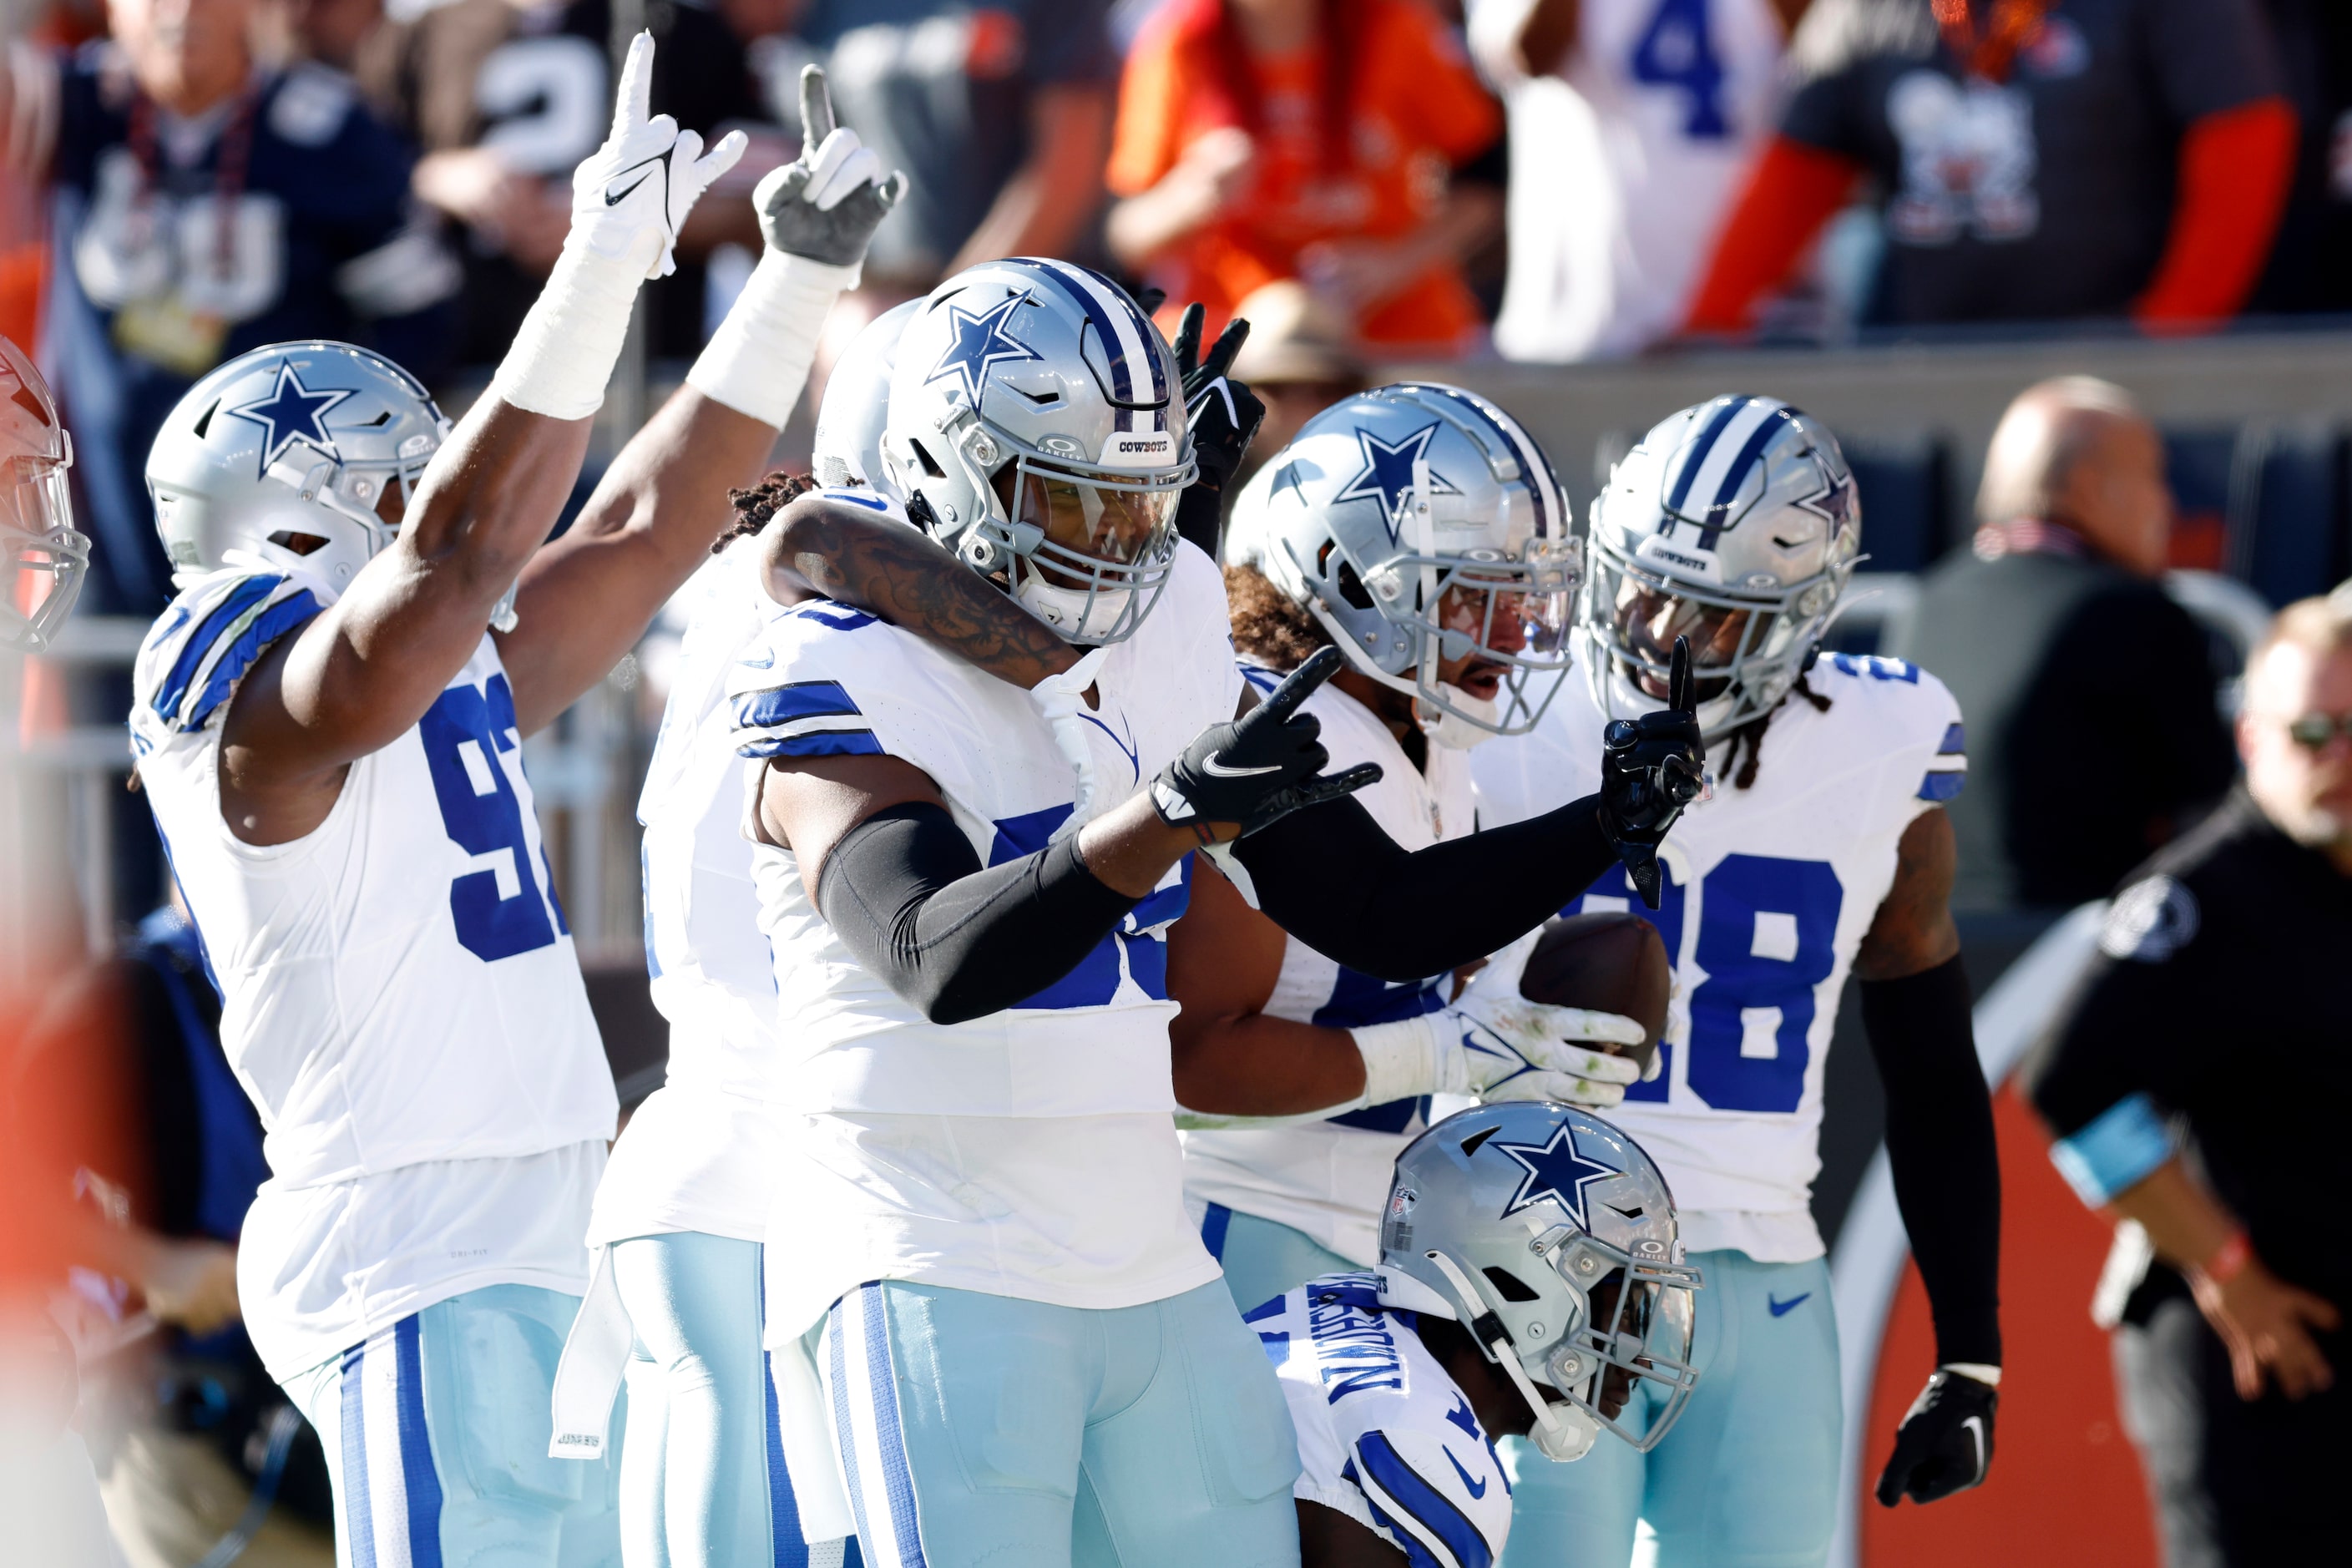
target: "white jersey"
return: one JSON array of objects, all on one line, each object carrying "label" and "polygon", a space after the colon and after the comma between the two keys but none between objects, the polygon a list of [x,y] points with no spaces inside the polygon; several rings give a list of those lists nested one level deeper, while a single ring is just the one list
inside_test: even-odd
[{"label": "white jersey", "polygon": [[[1832,706],[1824,713],[1794,694],[1770,718],[1753,788],[1743,790],[1718,774],[1710,796],[1685,810],[1663,844],[1662,909],[1650,912],[1614,868],[1566,910],[1631,909],[1657,925],[1678,976],[1656,1081],[1633,1086],[1611,1115],[1660,1165],[1675,1194],[1683,1240],[1692,1252],[1734,1247],[1762,1262],[1798,1262],[1823,1254],[1809,1205],[1819,1161],[1824,1068],[1842,992],[1857,950],[1895,880],[1899,837],[1920,813],[1959,794],[1967,768],[1959,711],[1936,677],[1895,658],[1826,654],[1806,679]],[[1581,676],[1571,679],[1533,734],[1484,747],[1474,759],[1484,809],[1495,824],[1523,819],[1597,789],[1602,719]]]},{"label": "white jersey", "polygon": [[[1190,1131],[1184,1134],[1186,1190],[1196,1209],[1210,1203],[1288,1226],[1350,1261],[1369,1266],[1378,1259],[1378,1231],[1397,1154],[1427,1126],[1428,1100],[1425,1096],[1362,1108],[1328,1120],[1271,1128]],[[1319,720],[1332,773],[1366,762],[1381,764],[1383,777],[1354,795],[1391,839],[1411,852],[1473,831],[1475,806],[1469,760],[1465,752],[1431,745],[1426,774],[1414,767],[1386,724],[1354,698],[1327,683],[1301,706]],[[1451,972],[1412,984],[1390,984],[1346,967],[1289,936],[1266,1016],[1342,1029],[1422,1016],[1444,1006],[1451,994]],[[1245,664],[1243,673],[1265,692],[1278,685],[1281,676]]]},{"label": "white jersey", "polygon": [[137,660],[131,728],[141,777],[221,994],[223,1048],[262,1117],[271,1173],[248,1215],[240,1247],[240,1295],[254,1340],[274,1375],[289,1376],[435,1300],[492,1283],[523,1282],[578,1292],[586,1282],[585,1220],[616,1112],[613,1085],[541,840],[508,681],[488,636],[415,728],[351,767],[322,825],[288,845],[249,847],[232,835],[220,812],[217,725],[236,682],[271,643],[317,614],[330,591],[285,574],[228,570],[182,592],[150,632]]},{"label": "white jersey", "polygon": [[1537,0],[1471,0],[1468,10],[1472,50],[1506,100],[1513,174],[1507,210],[1511,262],[1494,334],[1498,350],[1512,359],[1554,362],[1630,356],[1680,328],[1726,213],[1771,126],[1776,73],[1785,40],[1768,0],[1582,0],[1578,36],[1560,71],[1529,78],[1517,65],[1513,42]]},{"label": "white jersey", "polygon": [[764,1236],[778,1123],[768,1104],[774,1069],[775,982],[752,877],[751,847],[741,833],[744,780],[730,742],[734,721],[725,692],[736,654],[769,616],[782,613],[758,584],[758,541],[746,537],[699,570],[677,597],[687,617],[663,719],[637,807],[642,827],[646,946],[653,1002],[670,1025],[666,1082],[631,1117],[599,1189],[588,1238],[593,1245],[683,1230],[756,1241]]},{"label": "white jersey", "polygon": [[[765,846],[753,853],[762,926],[775,953],[782,1100],[805,1118],[781,1168],[767,1255],[771,1345],[792,1341],[849,1286],[896,1278],[1078,1307],[1111,1308],[1160,1300],[1216,1279],[1220,1272],[1185,1216],[1170,1062],[1164,931],[1189,901],[1189,856],[1069,974],[1008,1011],[958,1026],[932,1025],[857,963],[809,900],[791,853]],[[934,782],[984,865],[1039,851],[1075,811],[1075,775],[1027,694],[869,616],[833,604],[813,604],[779,615],[739,658],[730,686],[740,745],[755,773],[776,756],[889,754],[918,766]],[[1142,787],[1205,727],[1233,718],[1243,684],[1232,660],[1222,577],[1204,554],[1182,544],[1168,588],[1134,636],[1111,648],[1096,681],[1101,702],[1087,717],[1099,802],[1107,809]]]},{"label": "white jersey", "polygon": [[1293,1494],[1355,1519],[1423,1568],[1486,1568],[1501,1559],[1512,1520],[1510,1487],[1492,1444],[1460,1389],[1417,1337],[1412,1316],[1381,1307],[1374,1273],[1318,1277],[1244,1315],[1276,1366],[1297,1434],[1301,1468]]}]

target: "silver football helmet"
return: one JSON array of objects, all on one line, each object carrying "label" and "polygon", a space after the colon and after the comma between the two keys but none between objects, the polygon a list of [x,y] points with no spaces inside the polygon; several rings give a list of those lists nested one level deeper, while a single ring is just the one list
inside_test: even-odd
[{"label": "silver football helmet", "polygon": [[1536,1446],[1554,1460],[1580,1458],[1604,1427],[1643,1452],[1654,1447],[1680,1415],[1697,1381],[1690,1352],[1701,1270],[1684,1262],[1672,1194],[1654,1163],[1625,1133],[1583,1110],[1544,1101],[1507,1101],[1462,1110],[1428,1130],[1399,1156],[1383,1225],[1379,1274],[1382,1304],[1461,1321],[1537,1412]]},{"label": "silver football helmet", "polygon": [[1178,498],[1195,475],[1180,377],[1171,352],[1143,310],[1118,286],[1087,268],[1054,260],[1015,258],[973,266],[938,286],[898,337],[881,450],[888,479],[917,521],[982,575],[1000,576],[1015,600],[1074,644],[1116,643],[1132,634],[1165,588],[1178,542],[1171,524]]},{"label": "silver football helmet", "polygon": [[43,376],[14,342],[0,336],[0,544],[12,566],[0,602],[0,647],[34,653],[46,647],[72,609],[89,564],[91,542],[75,528],[67,474],[72,461],[72,442]]},{"label": "silver football helmet", "polygon": [[1821,423],[1778,399],[1727,395],[1669,416],[1616,466],[1591,511],[1591,567],[1577,616],[1592,650],[1588,671],[1597,702],[1611,717],[1633,717],[1654,708],[1667,691],[1668,662],[1676,636],[1691,639],[1702,731],[1709,743],[1774,710],[1795,684],[1860,559],[1861,508],[1853,478],[1835,439]]},{"label": "silver football helmet", "polygon": [[306,574],[340,591],[398,531],[399,510],[384,515],[387,493],[396,490],[404,507],[451,426],[423,385],[393,362],[365,349],[332,342],[302,342],[259,347],[220,366],[197,382],[166,418],[150,451],[145,474],[176,584],[184,585],[228,563],[233,552],[244,561]]},{"label": "silver football helmet", "polygon": [[856,335],[829,372],[814,433],[812,469],[819,483],[831,489],[857,484],[887,490],[890,486],[881,451],[898,345],[908,321],[919,312],[927,301],[911,300],[875,317]]},{"label": "silver football helmet", "polygon": [[[1580,550],[1557,479],[1544,453],[1511,416],[1478,395],[1441,384],[1407,383],[1375,388],[1320,412],[1253,477],[1236,501],[1226,554],[1236,564],[1253,565],[1316,619],[1361,674],[1414,698],[1424,724],[1442,734],[1445,720],[1462,721],[1477,738],[1531,731],[1567,676],[1572,595],[1580,576]],[[1500,669],[1496,698],[1477,697],[1442,678],[1442,663],[1472,656]]]}]

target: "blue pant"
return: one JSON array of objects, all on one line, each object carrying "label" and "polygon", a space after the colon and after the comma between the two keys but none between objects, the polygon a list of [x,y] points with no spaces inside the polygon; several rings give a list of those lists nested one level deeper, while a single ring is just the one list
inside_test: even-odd
[{"label": "blue pant", "polygon": [[635,1335],[627,1377],[630,1420],[621,1452],[621,1533],[626,1568],[704,1568],[705,1564],[790,1568],[837,1568],[856,1563],[854,1541],[806,1547],[776,1433],[772,1389],[761,1348],[761,1248],[753,1242],[695,1233],[669,1233],[625,1240],[613,1246],[611,1265]]},{"label": "blue pant", "polygon": [[1237,1308],[1245,1313],[1302,1283],[1326,1274],[1358,1270],[1364,1267],[1330,1251],[1291,1226],[1211,1203],[1201,1226],[1203,1242],[1223,1268],[1227,1288]]},{"label": "blue pant", "polygon": [[1297,1568],[1299,1552],[1290,1489],[1298,1472],[1294,1430],[1271,1366],[1223,1288],[1213,1282],[1159,1302],[1115,1310],[1084,1310],[898,1281],[865,1285],[840,1299],[820,1328],[817,1352],[866,1563],[887,1568]]},{"label": "blue pant", "polygon": [[1826,1559],[1833,1526],[1842,1423],[1837,1340],[1826,1260],[1795,1264],[1761,1264],[1735,1250],[1694,1255],[1706,1278],[1698,1300],[1695,1352],[1699,1384],[1674,1429],[1645,1457],[1605,1432],[1587,1458],[1570,1465],[1547,1461],[1523,1439],[1507,1439],[1499,1447],[1514,1488],[1514,1516],[1504,1568],[1624,1568],[1632,1557],[1637,1519],[1646,1520],[1658,1538],[1658,1568],[1815,1568]]},{"label": "blue pant", "polygon": [[614,1499],[617,1470],[608,1459],[585,1462],[549,1458],[552,1377],[580,1299],[560,1292],[510,1283],[467,1292],[427,1307],[284,1384],[289,1398],[318,1430],[329,1465],[336,1503],[338,1568],[616,1568],[621,1560]]}]

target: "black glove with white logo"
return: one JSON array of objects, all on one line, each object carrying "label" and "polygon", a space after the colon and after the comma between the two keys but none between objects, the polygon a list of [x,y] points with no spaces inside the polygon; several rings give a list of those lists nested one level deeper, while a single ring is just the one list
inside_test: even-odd
[{"label": "black glove with white logo", "polygon": [[1247,321],[1238,318],[1230,321],[1204,360],[1199,353],[1206,310],[1196,301],[1184,311],[1173,346],[1180,370],[1198,476],[1179,500],[1176,521],[1179,533],[1215,559],[1220,560],[1224,493],[1265,418],[1265,406],[1245,384],[1230,378],[1229,367],[1251,331]]},{"label": "black glove with white logo", "polygon": [[1295,711],[1303,700],[1341,667],[1339,650],[1326,647],[1308,658],[1261,703],[1238,720],[1208,727],[1155,778],[1150,798],[1160,817],[1171,826],[1191,827],[1208,843],[1211,824],[1238,823],[1242,837],[1256,832],[1292,811],[1340,797],[1377,781],[1382,774],[1379,764],[1364,763],[1328,778],[1320,775],[1329,758],[1319,740],[1319,721]]},{"label": "black glove with white logo", "polygon": [[1923,1505],[1980,1485],[1986,1478],[1992,1452],[1998,1389],[1965,1373],[1939,1368],[1899,1426],[1892,1456],[1877,1483],[1876,1497],[1881,1505],[1892,1508],[1906,1495]]},{"label": "black glove with white logo", "polygon": [[1704,788],[1704,747],[1696,714],[1695,685],[1687,638],[1676,637],[1670,664],[1669,707],[1632,721],[1613,720],[1605,730],[1598,822],[1649,909],[1660,908],[1660,877],[1655,852],[1674,822]]}]

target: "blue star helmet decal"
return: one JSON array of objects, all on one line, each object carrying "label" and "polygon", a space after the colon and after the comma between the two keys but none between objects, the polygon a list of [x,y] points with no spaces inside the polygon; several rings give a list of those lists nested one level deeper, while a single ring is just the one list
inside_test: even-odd
[{"label": "blue star helmet decal", "polygon": [[305,387],[291,363],[280,363],[273,391],[261,400],[223,410],[227,414],[267,427],[257,478],[266,475],[269,467],[297,440],[310,444],[339,463],[341,456],[322,424],[324,415],[355,394],[353,390],[335,389],[314,393]]},{"label": "blue star helmet decal", "polygon": [[[1375,500],[1381,505],[1391,540],[1396,541],[1404,499],[1412,489],[1415,462],[1423,458],[1439,427],[1435,421],[1410,434],[1391,447],[1370,431],[1359,427],[1356,432],[1365,467],[1333,499],[1335,503],[1358,499]],[[1457,488],[1432,468],[1429,475],[1431,495],[1460,495]]]},{"label": "blue star helmet decal", "polygon": [[1618,1168],[1584,1156],[1578,1148],[1571,1127],[1562,1123],[1545,1145],[1515,1144],[1495,1142],[1486,1145],[1508,1156],[1525,1168],[1526,1175],[1500,1217],[1507,1217],[1546,1199],[1556,1202],[1581,1226],[1589,1229],[1584,1190],[1592,1183],[1624,1173]]},{"label": "blue star helmet decal", "polygon": [[1043,357],[1004,330],[1012,314],[1027,298],[1026,293],[1013,296],[986,312],[970,313],[950,301],[948,305],[953,336],[947,351],[925,380],[926,386],[950,377],[956,380],[968,403],[977,407],[982,384],[993,364],[1009,362],[1042,361]]}]

